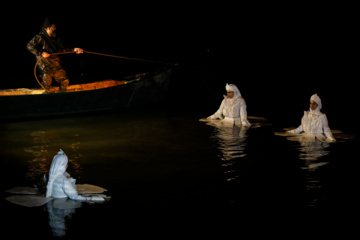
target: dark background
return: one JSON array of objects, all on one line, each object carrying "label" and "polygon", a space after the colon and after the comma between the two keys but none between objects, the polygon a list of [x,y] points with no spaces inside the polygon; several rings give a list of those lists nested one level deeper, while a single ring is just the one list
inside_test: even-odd
[{"label": "dark background", "polygon": [[[354,7],[347,5],[322,5],[244,4],[227,5],[219,3],[174,3],[170,4],[101,2],[93,5],[75,5],[58,2],[51,5],[39,2],[28,5],[12,6],[3,11],[9,13],[2,15],[2,28],[3,55],[1,89],[22,87],[31,88],[39,87],[33,75],[35,57],[25,48],[29,40],[39,32],[45,18],[50,17],[56,21],[58,35],[67,47],[80,47],[84,50],[121,56],[173,63],[178,63],[171,89],[178,105],[193,106],[197,108],[203,104],[213,106],[215,112],[225,91],[225,83],[236,83],[247,103],[249,115],[262,116],[274,119],[282,126],[298,126],[304,110],[308,110],[308,103],[311,95],[317,93],[323,101],[323,111],[327,114],[331,128],[354,132],[357,124],[356,115],[358,68],[357,34],[358,27],[355,21]],[[103,57],[88,54],[80,55],[62,55],[62,63],[69,76],[71,83],[87,82],[112,78],[118,79],[127,74],[161,67],[163,65]]]}]

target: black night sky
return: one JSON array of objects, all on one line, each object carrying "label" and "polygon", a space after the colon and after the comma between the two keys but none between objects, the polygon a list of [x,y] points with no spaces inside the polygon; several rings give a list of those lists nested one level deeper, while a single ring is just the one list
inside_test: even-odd
[{"label": "black night sky", "polygon": [[[345,120],[356,126],[354,107],[357,91],[354,86],[358,78],[357,70],[356,31],[355,16],[351,6],[323,5],[280,6],[276,5],[239,5],[193,4],[177,3],[162,5],[153,3],[143,4],[105,3],[100,6],[76,6],[62,5],[49,8],[48,5],[31,6],[30,10],[2,16],[3,34],[3,78],[1,88],[38,87],[33,75],[34,57],[26,48],[26,44],[40,29],[45,18],[50,17],[56,21],[58,35],[66,46],[83,48],[85,50],[121,56],[167,62],[180,63],[177,72],[181,75],[176,87],[184,96],[195,96],[199,93],[207,97],[211,94],[223,95],[225,83],[236,83],[248,103],[252,103],[253,109],[277,113],[295,107],[301,111],[306,109],[311,94],[317,93],[323,100],[324,110],[330,119],[338,118],[340,109],[353,117]],[[145,65],[137,62],[99,58],[88,56],[66,56],[62,61],[73,83],[80,81],[80,72],[85,73],[83,81],[100,80],[117,77],[126,74],[126,70],[140,68]],[[334,128],[342,128],[342,122],[338,124]]]}]

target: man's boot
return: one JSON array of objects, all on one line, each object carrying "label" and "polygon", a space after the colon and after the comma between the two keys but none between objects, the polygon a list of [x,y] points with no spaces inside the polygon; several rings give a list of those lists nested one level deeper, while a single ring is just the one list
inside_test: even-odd
[{"label": "man's boot", "polygon": [[59,93],[66,92],[68,84],[69,84],[69,80],[63,80],[60,85],[59,88]]}]

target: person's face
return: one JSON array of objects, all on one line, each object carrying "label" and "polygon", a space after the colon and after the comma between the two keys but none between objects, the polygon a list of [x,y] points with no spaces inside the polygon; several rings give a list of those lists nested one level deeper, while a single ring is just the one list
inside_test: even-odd
[{"label": "person's face", "polygon": [[227,95],[229,98],[233,98],[234,96],[234,91],[227,91]]},{"label": "person's face", "polygon": [[56,32],[56,28],[55,24],[51,25],[50,27],[46,28],[46,30],[49,36],[51,37],[55,37],[56,35],[55,30]]},{"label": "person's face", "polygon": [[310,101],[310,106],[311,110],[315,110],[318,106],[318,105],[315,101],[311,100]]}]

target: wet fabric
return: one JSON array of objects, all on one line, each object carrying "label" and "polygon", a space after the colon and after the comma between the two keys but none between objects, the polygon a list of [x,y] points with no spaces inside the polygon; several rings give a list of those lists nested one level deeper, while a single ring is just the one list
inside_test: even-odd
[{"label": "wet fabric", "polygon": [[69,80],[67,80],[66,71],[61,68],[60,68],[56,70],[44,71],[42,76],[43,82],[44,87],[48,90],[49,90],[52,84],[52,79],[53,79],[60,84],[59,88],[59,92],[66,92],[67,87],[69,83]]},{"label": "wet fabric", "polygon": [[68,163],[68,158],[61,149],[53,159],[50,169],[49,176],[49,180],[47,186],[46,197],[64,198],[68,197],[75,200],[86,200],[99,201],[103,201],[104,199],[100,197],[85,197],[78,194],[75,184],[76,180],[70,177],[70,175],[66,172],[66,168]]},{"label": "wet fabric", "polygon": [[311,97],[311,100],[314,100],[318,105],[318,106],[315,110],[309,109],[308,111],[304,111],[304,114],[301,121],[301,125],[297,128],[292,130],[289,130],[288,133],[299,133],[312,134],[318,139],[322,141],[336,141],[336,140],[331,132],[326,114],[325,114],[320,111],[322,104],[321,106],[321,101],[319,97],[315,94]]},{"label": "wet fabric", "polygon": [[240,92],[236,86],[237,85],[231,84],[227,84],[226,86],[226,90],[235,92],[233,98],[229,98],[229,97],[224,95],[224,98],[218,110],[212,115],[207,118],[210,119],[222,119],[226,122],[234,125],[250,127],[251,125],[248,120],[247,117],[246,103],[244,99],[241,95]]}]

